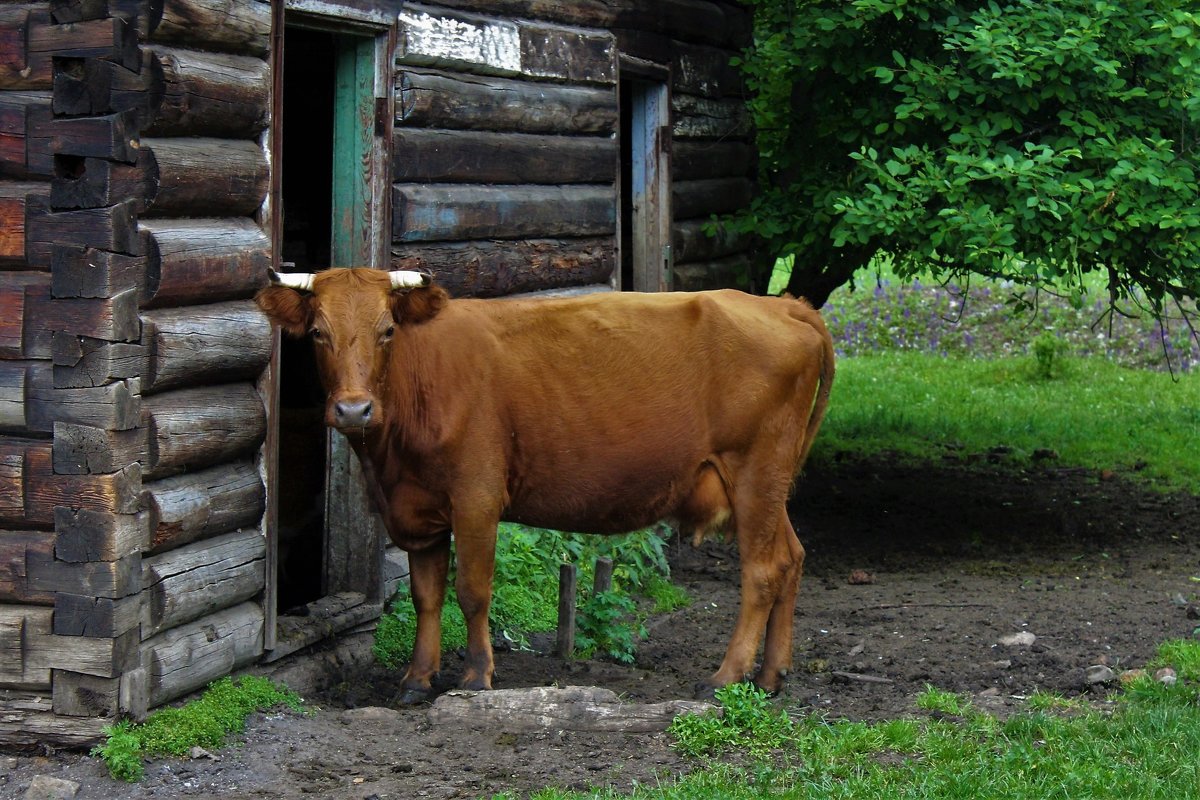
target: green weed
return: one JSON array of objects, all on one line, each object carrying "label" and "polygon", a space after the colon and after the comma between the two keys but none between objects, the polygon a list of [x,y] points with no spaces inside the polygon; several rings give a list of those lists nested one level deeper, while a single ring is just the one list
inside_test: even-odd
[{"label": "green weed", "polygon": [[244,676],[236,680],[226,677],[212,683],[200,697],[180,707],[163,708],[151,714],[144,723],[137,724],[122,721],[105,729],[107,740],[93,749],[92,754],[103,759],[114,778],[131,782],[139,780],[144,775],[143,758],[163,755],[180,756],[188,754],[193,747],[216,748],[223,744],[228,734],[241,732],[250,713],[283,705],[298,711],[302,709],[301,699],[289,690],[261,677]]},{"label": "green weed", "polygon": [[716,698],[723,708],[720,715],[712,711],[697,715],[682,715],[673,720],[667,731],[674,737],[673,747],[690,756],[716,755],[731,750],[743,750],[760,759],[786,746],[795,735],[795,726],[786,711],[774,707],[765,691],[750,683],[734,683],[717,690]]}]

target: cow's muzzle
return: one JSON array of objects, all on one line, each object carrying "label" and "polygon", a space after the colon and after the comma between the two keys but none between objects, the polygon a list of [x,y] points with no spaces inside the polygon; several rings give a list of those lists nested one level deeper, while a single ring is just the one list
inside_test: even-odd
[{"label": "cow's muzzle", "polygon": [[342,400],[333,402],[330,410],[332,415],[332,424],[339,429],[359,429],[369,427],[373,421],[374,403],[370,398],[364,399]]}]

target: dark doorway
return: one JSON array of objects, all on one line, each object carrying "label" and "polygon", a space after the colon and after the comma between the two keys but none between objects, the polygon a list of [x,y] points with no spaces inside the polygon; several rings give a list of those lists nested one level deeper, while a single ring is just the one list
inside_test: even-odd
[{"label": "dark doorway", "polygon": [[[282,111],[281,213],[283,218],[281,256],[286,268],[301,272],[316,272],[330,266],[331,242],[335,60],[334,34],[288,26],[285,35]],[[281,614],[325,595],[322,583],[325,521],[326,434],[322,421],[324,395],[318,380],[311,341],[284,337],[281,343],[279,410],[277,608]]]}]

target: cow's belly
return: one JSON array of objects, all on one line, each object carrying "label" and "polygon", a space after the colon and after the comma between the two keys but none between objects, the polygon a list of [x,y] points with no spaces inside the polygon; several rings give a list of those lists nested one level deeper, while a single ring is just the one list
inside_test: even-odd
[{"label": "cow's belly", "polygon": [[506,520],[538,527],[589,533],[620,533],[644,527],[662,519],[674,516],[691,492],[704,460],[701,456],[639,449],[637,455],[618,458],[610,454],[596,453],[594,458],[545,460],[542,464],[516,476],[509,487],[510,503],[504,514]]}]

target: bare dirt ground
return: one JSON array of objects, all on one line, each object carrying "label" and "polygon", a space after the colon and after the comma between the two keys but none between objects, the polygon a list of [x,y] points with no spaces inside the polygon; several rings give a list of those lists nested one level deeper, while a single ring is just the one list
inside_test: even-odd
[{"label": "bare dirt ground", "polygon": [[[778,702],[795,712],[864,720],[920,715],[913,698],[928,684],[969,695],[999,713],[1020,707],[1023,697],[1038,689],[1102,699],[1108,688],[1085,686],[1084,668],[1103,663],[1117,669],[1142,665],[1163,639],[1193,635],[1200,582],[1200,498],[1154,494],[1120,478],[1049,466],[1016,469],[951,454],[940,465],[919,467],[850,459],[813,468],[797,488],[792,514],[809,554],[796,620],[796,668]],[[667,734],[511,733],[500,728],[475,733],[428,723],[426,709],[393,709],[396,678],[362,659],[340,657],[343,669],[331,683],[306,697],[320,709],[309,714],[256,715],[241,740],[208,758],[152,761],[142,782],[133,786],[112,781],[99,761],[78,753],[0,756],[0,797],[22,797],[35,774],[77,781],[79,798],[219,797],[224,798],[474,798],[508,790],[523,794],[548,785],[576,787],[656,782],[696,767],[672,751]],[[708,543],[698,550],[673,545],[673,576],[695,598],[690,608],[648,621],[650,632],[631,668],[599,661],[568,661],[528,652],[497,653],[497,687],[598,684],[639,702],[690,697],[693,683],[718,665],[737,610],[737,553],[724,544]],[[1036,635],[1031,646],[1001,646],[1000,638],[1021,631]],[[450,654],[443,677],[449,687],[457,677],[458,659]]]}]

